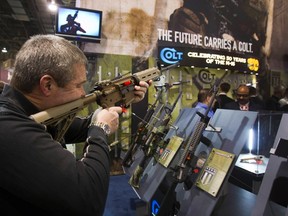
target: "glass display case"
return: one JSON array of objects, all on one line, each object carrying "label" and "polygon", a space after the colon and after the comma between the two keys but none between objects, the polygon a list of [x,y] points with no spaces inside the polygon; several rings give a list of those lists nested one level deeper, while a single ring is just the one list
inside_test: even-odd
[{"label": "glass display case", "polygon": [[257,194],[260,186],[268,164],[270,155],[270,151],[274,144],[281,120],[283,113],[281,112],[258,112],[257,118],[253,127],[249,130],[249,134],[247,138],[247,141],[238,157],[232,174],[230,178],[230,181],[241,187],[250,191]]}]

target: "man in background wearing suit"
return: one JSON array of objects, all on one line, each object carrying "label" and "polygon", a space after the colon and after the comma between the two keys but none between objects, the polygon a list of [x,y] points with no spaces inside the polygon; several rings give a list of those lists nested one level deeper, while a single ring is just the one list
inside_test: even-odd
[{"label": "man in background wearing suit", "polygon": [[250,96],[249,87],[245,85],[241,85],[237,88],[236,95],[236,101],[231,102],[226,104],[224,107],[224,109],[229,109],[247,111],[257,111],[261,109],[261,106],[252,101],[250,101]]},{"label": "man in background wearing suit", "polygon": [[231,87],[230,83],[224,82],[220,84],[219,89],[219,93],[217,97],[216,96],[216,101],[214,105],[214,107],[213,109],[215,113],[216,109],[220,108],[220,109],[224,107],[225,105],[226,104],[234,101],[233,99],[228,96],[227,95]]}]

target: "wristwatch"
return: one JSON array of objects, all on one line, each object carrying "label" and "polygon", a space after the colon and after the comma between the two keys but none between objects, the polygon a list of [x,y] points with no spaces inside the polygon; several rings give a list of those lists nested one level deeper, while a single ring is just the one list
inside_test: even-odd
[{"label": "wristwatch", "polygon": [[90,126],[95,125],[93,126],[97,126],[103,129],[104,133],[108,136],[111,132],[109,125],[105,123],[101,122],[94,122],[96,123],[91,123]]}]

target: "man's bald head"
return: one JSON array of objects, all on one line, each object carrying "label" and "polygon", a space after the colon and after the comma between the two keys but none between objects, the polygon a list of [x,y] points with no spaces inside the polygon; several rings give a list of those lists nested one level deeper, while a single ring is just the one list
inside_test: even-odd
[{"label": "man's bald head", "polygon": [[244,105],[248,103],[249,101],[250,94],[249,93],[249,87],[245,85],[241,85],[237,88],[236,97],[237,95],[237,100],[239,104]]}]

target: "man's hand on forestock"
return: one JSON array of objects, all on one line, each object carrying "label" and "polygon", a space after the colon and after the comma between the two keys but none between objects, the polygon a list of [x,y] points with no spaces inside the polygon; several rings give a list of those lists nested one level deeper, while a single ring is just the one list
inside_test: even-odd
[{"label": "man's hand on forestock", "polygon": [[151,87],[152,81],[151,79],[148,83],[144,81],[140,81],[139,84],[140,85],[135,85],[135,97],[133,103],[136,103],[140,101],[144,98],[148,88],[149,88],[150,85]]}]

